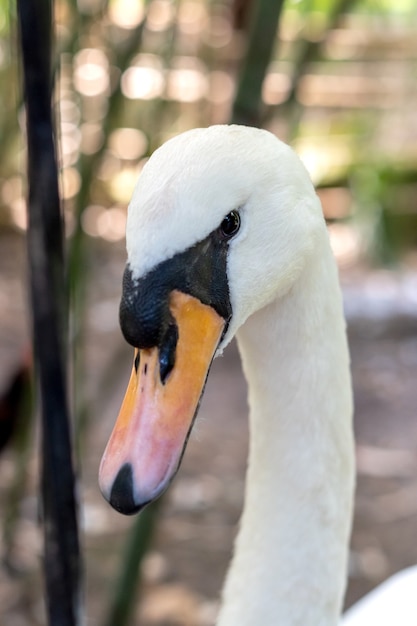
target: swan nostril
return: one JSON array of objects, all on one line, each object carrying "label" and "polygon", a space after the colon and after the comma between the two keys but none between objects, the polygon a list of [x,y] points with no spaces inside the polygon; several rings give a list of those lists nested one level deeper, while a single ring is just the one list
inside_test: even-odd
[{"label": "swan nostril", "polygon": [[169,324],[159,348],[160,377],[162,384],[166,383],[167,379],[173,368],[175,363],[175,354],[178,337],[178,329],[176,324]]},{"label": "swan nostril", "polygon": [[112,487],[110,495],[109,502],[114,509],[123,514],[130,515],[138,513],[148,502],[140,503],[135,502],[134,493],[133,473],[131,463],[125,463],[119,471]]},{"label": "swan nostril", "polygon": [[134,365],[135,371],[137,374],[138,370],[140,361],[140,352],[138,349],[134,360]]}]

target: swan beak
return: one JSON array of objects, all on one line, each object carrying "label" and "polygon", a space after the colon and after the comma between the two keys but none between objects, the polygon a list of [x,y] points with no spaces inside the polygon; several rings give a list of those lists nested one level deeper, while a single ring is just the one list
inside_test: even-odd
[{"label": "swan beak", "polygon": [[139,350],[135,349],[134,362],[130,379],[118,418],[102,459],[99,472],[99,485],[104,496],[117,511],[126,514],[134,514],[164,492],[177,472],[198,407],[212,360],[223,333],[225,321],[212,307],[201,303],[197,298],[174,290],[170,296],[169,307],[176,324],[178,334],[172,368],[165,378],[161,373],[161,347]]}]

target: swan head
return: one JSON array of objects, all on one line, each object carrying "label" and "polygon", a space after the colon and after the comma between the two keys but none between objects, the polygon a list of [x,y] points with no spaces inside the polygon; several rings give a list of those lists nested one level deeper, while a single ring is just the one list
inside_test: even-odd
[{"label": "swan head", "polygon": [[120,312],[121,329],[126,339],[135,349],[132,374],[121,410],[101,463],[99,477],[101,492],[118,511],[128,514],[136,512],[166,489],[178,469],[196,413],[213,357],[223,349],[248,317],[289,291],[307,262],[323,223],[321,207],[307,172],[293,151],[268,131],[238,126],[214,126],[186,132],[168,141],[152,155],[141,173],[129,206],[126,235],[127,259]]}]

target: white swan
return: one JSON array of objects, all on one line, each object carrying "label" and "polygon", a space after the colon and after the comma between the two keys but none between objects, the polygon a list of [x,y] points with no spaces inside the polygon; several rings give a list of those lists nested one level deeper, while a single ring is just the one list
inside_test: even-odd
[{"label": "white swan", "polygon": [[250,446],[244,509],[218,621],[218,626],[334,626],[338,623],[345,587],[354,477],[351,389],[349,359],[338,279],[318,198],[303,166],[292,150],[266,131],[238,126],[218,126],[186,132],[169,141],[153,154],[142,172],[129,208],[127,231],[128,258],[120,315],[124,335],[135,348],[135,361],[125,400],[100,466],[100,487],[105,497],[120,511],[131,514],[165,490],[178,468],[213,355],[219,354],[236,333],[249,388],[250,422]]},{"label": "white swan", "polygon": [[417,626],[417,565],[403,570],[394,575],[359,601],[347,611],[342,620],[343,626]]}]

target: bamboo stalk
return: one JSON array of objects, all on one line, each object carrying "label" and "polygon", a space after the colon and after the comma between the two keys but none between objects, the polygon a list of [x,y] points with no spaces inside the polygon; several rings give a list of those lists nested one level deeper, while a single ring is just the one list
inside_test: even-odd
[{"label": "bamboo stalk", "polygon": [[128,541],[126,542],[120,574],[116,584],[116,589],[107,615],[105,619],[105,626],[126,626],[129,622],[132,615],[136,598],[140,583],[141,564],[150,546],[155,530],[158,517],[161,500],[157,500],[150,505],[146,507],[136,519],[131,529]]},{"label": "bamboo stalk", "polygon": [[80,591],[81,569],[75,496],[75,479],[72,463],[65,360],[66,348],[66,318],[67,304],[63,244],[63,224],[59,196],[51,101],[52,86],[51,75],[52,1],[17,0],[22,57],[28,152],[28,255],[30,270],[30,286],[33,322],[33,342],[41,404],[42,450],[41,489],[44,539],[44,564],[48,623],[52,626],[75,626],[80,623],[81,613]]},{"label": "bamboo stalk", "polygon": [[231,118],[231,123],[260,126],[261,120],[262,85],[274,48],[278,28],[279,20],[283,6],[285,0],[258,0],[254,2],[246,54],[241,69],[237,92],[234,101]]}]

